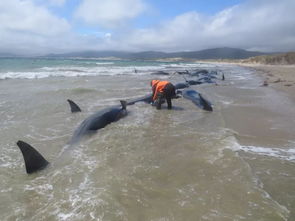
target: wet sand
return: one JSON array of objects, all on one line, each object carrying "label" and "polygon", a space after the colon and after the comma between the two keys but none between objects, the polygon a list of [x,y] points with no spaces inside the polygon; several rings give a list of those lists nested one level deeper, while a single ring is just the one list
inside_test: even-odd
[{"label": "wet sand", "polygon": [[295,103],[295,65],[270,65],[248,64],[239,64],[242,66],[250,67],[256,70],[256,74],[257,73],[264,78],[264,82],[260,83],[265,86],[269,86],[277,90],[282,91],[287,94],[287,96],[293,100]]},{"label": "wet sand", "polygon": [[[214,104],[214,111],[210,113],[202,111],[184,99],[173,100],[173,111],[168,111],[165,106],[161,112],[144,103],[128,106],[129,115],[119,121],[106,127],[79,144],[66,149],[73,132],[86,117],[103,108],[118,104],[120,99],[142,96],[150,91],[149,83],[153,75],[134,75],[67,77],[51,77],[40,79],[9,79],[1,82],[0,92],[1,120],[3,125],[0,129],[2,136],[0,143],[1,152],[0,157],[0,208],[1,220],[170,220],[210,220],[214,221],[241,220],[294,220],[295,197],[294,142],[295,129],[292,121],[294,105],[284,93],[272,87],[272,83],[267,87],[260,86],[264,80],[263,75],[256,75],[251,67],[217,66],[227,76],[225,81],[219,80],[217,85],[213,84],[191,86]],[[15,144],[18,139],[22,139],[36,148],[52,163],[50,167],[31,176],[25,174],[23,160]],[[81,113],[71,115],[66,99],[73,99],[82,109]],[[173,83],[184,82],[182,76],[175,75],[170,79]]]},{"label": "wet sand", "polygon": [[[246,67],[252,69],[261,79],[260,87],[268,96],[273,97],[273,108],[270,108],[269,105],[263,104],[261,111],[257,107],[243,107],[239,115],[238,121],[243,122],[243,125],[232,122],[232,128],[244,135],[236,137],[241,145],[249,145],[251,150],[251,144],[265,146],[279,146],[281,147],[289,145],[284,141],[292,141],[295,133],[293,125],[295,97],[295,65],[269,65],[247,64],[240,64],[240,66]],[[288,208],[294,208],[294,201],[293,197],[295,192],[294,187],[290,183],[293,179],[291,174],[290,179],[286,183],[284,172],[289,167],[293,167],[292,163],[288,163],[281,161],[272,161],[271,163],[267,160],[259,157],[255,158],[250,157],[249,152],[239,153],[250,166],[261,182],[264,186],[264,190],[271,194],[272,198],[283,205],[287,205]],[[293,220],[295,214],[293,209],[290,209],[289,220]],[[240,111],[236,110],[227,114],[232,117]],[[252,120],[247,124],[247,118]]]}]

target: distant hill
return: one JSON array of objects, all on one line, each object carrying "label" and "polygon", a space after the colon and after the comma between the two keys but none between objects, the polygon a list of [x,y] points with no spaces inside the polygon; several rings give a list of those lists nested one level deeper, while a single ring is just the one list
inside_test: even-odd
[{"label": "distant hill", "polygon": [[254,56],[265,55],[266,53],[250,51],[245,50],[241,49],[232,48],[228,48],[219,48],[203,50],[199,51],[183,52],[179,52],[169,53],[153,51],[135,52],[110,51],[91,51],[75,52],[63,54],[50,54],[45,57],[72,57],[95,58],[100,58],[115,57],[121,59],[140,59],[144,60],[149,59],[159,59],[172,58],[195,59],[201,60],[204,59],[244,59],[249,58]]},{"label": "distant hill", "polygon": [[17,55],[9,53],[1,53],[0,51],[0,58],[6,58],[7,57],[8,58],[13,57],[17,57]]},{"label": "distant hill", "polygon": [[130,54],[129,52],[113,51],[82,51],[80,52],[73,52],[61,54],[51,54],[44,56],[47,57],[75,57],[92,58],[97,58],[114,57],[121,58],[130,56]]},{"label": "distant hill", "polygon": [[181,52],[172,54],[176,57],[179,57],[195,59],[201,59],[199,60],[206,59],[243,59],[255,56],[261,55],[265,55],[265,53],[259,52],[247,51],[247,50],[232,48],[217,48],[213,49],[210,49],[198,51],[190,52]]},{"label": "distant hill", "polygon": [[265,55],[261,56],[251,57],[247,59],[242,60],[243,63],[247,63],[266,64],[273,64],[273,65],[277,64],[282,65],[286,65],[295,64],[295,52],[291,52],[287,53],[278,54],[270,55]]}]

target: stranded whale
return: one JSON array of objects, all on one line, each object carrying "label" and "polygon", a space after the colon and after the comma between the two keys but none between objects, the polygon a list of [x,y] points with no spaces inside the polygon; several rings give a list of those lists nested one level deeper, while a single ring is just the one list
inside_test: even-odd
[{"label": "stranded whale", "polygon": [[182,96],[187,99],[190,100],[199,107],[204,110],[209,111],[213,111],[212,104],[204,98],[203,97],[201,94],[194,90],[186,90],[182,91]]},{"label": "stranded whale", "polygon": [[[83,135],[94,132],[99,129],[104,127],[108,124],[114,122],[127,115],[126,105],[127,105],[126,101],[120,101],[122,106],[117,106],[109,108],[104,109],[95,113],[84,120],[75,132],[70,143],[71,144],[78,142]],[[24,159],[27,173],[30,174],[46,168],[49,163],[37,150],[30,145],[22,141],[17,141],[17,145],[21,151]]]},{"label": "stranded whale", "polygon": [[139,102],[151,103],[152,101],[152,94],[148,94],[148,95],[137,98],[132,99],[128,101],[127,100],[127,105],[132,105],[138,102]]},{"label": "stranded whale", "polygon": [[104,127],[109,124],[118,120],[127,115],[127,111],[126,108],[127,102],[122,100],[120,101],[122,106],[117,106],[104,109],[97,112],[93,114],[84,120],[76,130],[69,144],[73,144],[79,141],[84,135],[93,133],[94,132]]}]

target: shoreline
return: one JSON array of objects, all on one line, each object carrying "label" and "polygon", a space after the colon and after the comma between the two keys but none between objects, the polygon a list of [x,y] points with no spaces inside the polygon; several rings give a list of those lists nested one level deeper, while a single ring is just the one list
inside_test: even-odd
[{"label": "shoreline", "polygon": [[254,69],[256,73],[262,77],[263,81],[261,82],[261,86],[274,88],[276,90],[283,92],[290,98],[295,102],[295,65],[273,65],[251,64],[247,64],[239,63],[237,65]]},{"label": "shoreline", "polygon": [[285,93],[295,104],[295,65],[293,64],[283,65],[285,64],[267,64],[247,63],[241,62],[211,61],[207,61],[208,64],[209,63],[217,64],[234,65],[244,67],[255,70],[256,74],[262,77],[261,86],[264,87],[270,87],[276,90]]}]

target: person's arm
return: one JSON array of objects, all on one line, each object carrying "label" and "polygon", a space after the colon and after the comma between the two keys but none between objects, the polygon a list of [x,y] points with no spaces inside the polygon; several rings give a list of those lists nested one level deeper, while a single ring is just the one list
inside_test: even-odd
[{"label": "person's arm", "polygon": [[154,98],[156,91],[156,86],[155,84],[152,88],[152,99],[154,102]]}]

